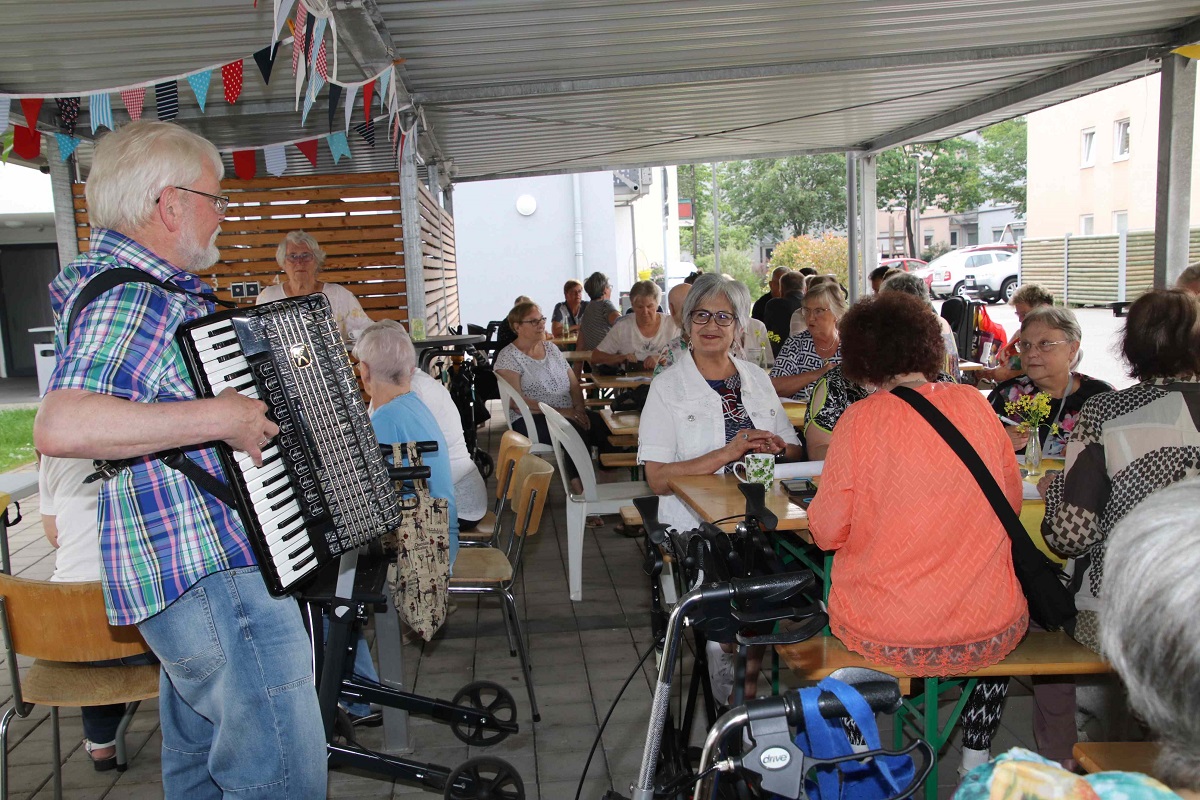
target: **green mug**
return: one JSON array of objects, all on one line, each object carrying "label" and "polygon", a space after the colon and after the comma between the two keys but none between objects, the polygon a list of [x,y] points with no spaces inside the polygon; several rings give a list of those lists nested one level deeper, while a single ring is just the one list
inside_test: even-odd
[{"label": "green mug", "polygon": [[[744,456],[743,461],[735,464],[733,468],[733,473],[741,483],[759,483],[770,488],[775,478],[775,455],[767,453],[749,453]],[[744,472],[738,472],[740,467]]]}]

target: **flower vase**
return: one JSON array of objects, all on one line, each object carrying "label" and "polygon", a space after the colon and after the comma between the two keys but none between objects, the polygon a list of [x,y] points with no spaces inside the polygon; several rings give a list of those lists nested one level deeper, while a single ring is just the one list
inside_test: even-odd
[{"label": "flower vase", "polygon": [[1025,450],[1023,471],[1026,476],[1035,476],[1041,474],[1041,469],[1042,449],[1040,439],[1037,430],[1032,430],[1030,434]]}]

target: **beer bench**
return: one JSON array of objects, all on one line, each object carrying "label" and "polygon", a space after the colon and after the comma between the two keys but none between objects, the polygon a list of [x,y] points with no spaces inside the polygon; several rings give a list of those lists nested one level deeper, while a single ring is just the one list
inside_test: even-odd
[{"label": "beer bench", "polygon": [[1155,763],[1159,753],[1159,744],[1155,742],[1079,742],[1074,745],[1073,756],[1088,773],[1107,771],[1117,771],[1134,772],[1153,775]]}]

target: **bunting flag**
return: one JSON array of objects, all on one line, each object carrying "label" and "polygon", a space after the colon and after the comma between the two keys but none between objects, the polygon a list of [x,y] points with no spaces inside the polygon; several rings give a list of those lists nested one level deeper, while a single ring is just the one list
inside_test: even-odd
[{"label": "bunting flag", "polygon": [[287,168],[287,161],[285,149],[284,145],[273,145],[264,148],[264,159],[266,168],[269,173],[276,177],[282,176]]},{"label": "bunting flag", "polygon": [[303,0],[297,0],[297,9],[295,17],[295,24],[293,33],[292,68],[292,74],[296,75],[301,62],[300,55],[305,49],[307,30],[306,23],[308,14]]},{"label": "bunting flag", "polygon": [[[334,119],[339,101],[343,92],[343,87],[337,84],[330,84],[329,91],[328,118],[328,127],[332,131]],[[352,100],[353,94],[347,98],[348,105]]]},{"label": "bunting flag", "polygon": [[26,121],[26,125],[32,129],[36,129],[38,123],[38,119],[43,102],[43,98],[22,98],[20,102]]},{"label": "bunting flag", "polygon": [[256,151],[252,150],[242,150],[232,152],[232,157],[235,173],[240,179],[247,180],[253,179],[256,175],[257,167]]},{"label": "bunting flag", "polygon": [[211,70],[205,70],[187,76],[187,80],[192,89],[195,96],[201,112],[205,111],[206,100],[211,78]]},{"label": "bunting flag", "polygon": [[108,93],[96,93],[88,96],[90,121],[93,136],[101,126],[114,130],[110,100]]},{"label": "bunting flag", "polygon": [[363,99],[364,115],[366,120],[372,119],[371,107],[375,85],[375,81],[372,80],[363,85]]},{"label": "bunting flag", "polygon": [[316,19],[315,26],[312,25],[312,16],[310,12],[309,19],[311,34],[307,43],[307,48],[305,52],[306,59],[310,72],[315,72],[317,60],[322,53],[324,41],[324,35],[328,22],[326,18],[320,18]]},{"label": "bunting flag", "polygon": [[312,46],[315,39],[319,40],[321,38],[314,35],[316,17],[310,12],[306,12],[305,19],[305,27],[306,35],[304,41],[304,61],[306,66],[310,66],[312,55]]},{"label": "bunting flag", "polygon": [[265,85],[269,85],[271,75],[273,68],[281,43],[277,42],[272,46],[256,51],[253,55]]},{"label": "bunting flag", "polygon": [[82,141],[83,140],[78,137],[61,133],[54,133],[60,156],[60,160],[65,161],[71,156]]},{"label": "bunting flag", "polygon": [[312,139],[294,143],[296,146],[308,160],[314,168],[317,166],[318,152],[318,140]]},{"label": "bunting flag", "polygon": [[324,80],[318,75],[313,75],[309,84],[309,90],[305,97],[302,115],[302,125],[305,125],[307,117],[315,101],[317,95],[324,86]]},{"label": "bunting flag", "polygon": [[327,144],[335,164],[337,164],[342,156],[350,157],[350,150],[346,135],[344,132],[336,132],[326,137]]},{"label": "bunting flag", "polygon": [[140,119],[142,115],[146,89],[143,87],[123,89],[119,94],[129,114],[131,120],[135,121]]},{"label": "bunting flag", "polygon": [[36,130],[26,126],[14,125],[13,153],[26,160],[33,160],[39,157],[41,149],[41,136]]},{"label": "bunting flag", "polygon": [[74,135],[80,107],[80,97],[63,97],[55,99],[59,114],[60,122],[60,126],[69,137]]},{"label": "bunting flag", "polygon": [[379,74],[378,81],[379,94],[381,105],[381,111],[385,110],[386,100],[390,83],[392,70],[388,69]]},{"label": "bunting flag", "polygon": [[[355,97],[358,89],[358,85],[351,85],[346,88],[345,119],[345,123],[342,130],[349,130],[353,113]],[[331,131],[332,129],[332,120],[331,122]]]},{"label": "bunting flag", "polygon": [[300,106],[300,100],[302,95],[303,87],[306,77],[306,71],[305,62],[301,61],[298,70],[295,74],[295,91],[296,101],[295,110],[299,112]]},{"label": "bunting flag", "polygon": [[275,43],[275,47],[279,47],[276,39],[284,25],[294,3],[294,0],[274,0],[274,26],[271,36],[271,40]]},{"label": "bunting flag", "polygon": [[243,86],[243,61],[240,59],[223,66],[221,71],[224,89],[224,97],[227,103],[234,104],[240,96]]},{"label": "bunting flag", "polygon": [[178,88],[175,79],[155,84],[156,108],[158,119],[162,121],[174,120],[178,115]]},{"label": "bunting flag", "polygon": [[11,104],[9,98],[0,98],[0,133],[6,132],[9,124]]},{"label": "bunting flag", "polygon": [[326,54],[326,46],[324,40],[320,44],[314,68],[316,73],[327,82],[329,78]]},{"label": "bunting flag", "polygon": [[368,118],[366,122],[355,127],[356,132],[373,148],[375,144],[374,119]]}]

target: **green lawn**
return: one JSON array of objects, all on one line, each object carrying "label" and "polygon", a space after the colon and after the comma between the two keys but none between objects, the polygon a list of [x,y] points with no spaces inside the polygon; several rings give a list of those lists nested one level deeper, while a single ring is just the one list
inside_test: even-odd
[{"label": "green lawn", "polygon": [[36,409],[18,409],[14,410],[0,411],[0,472],[32,462],[35,458],[32,435],[32,430]]}]

